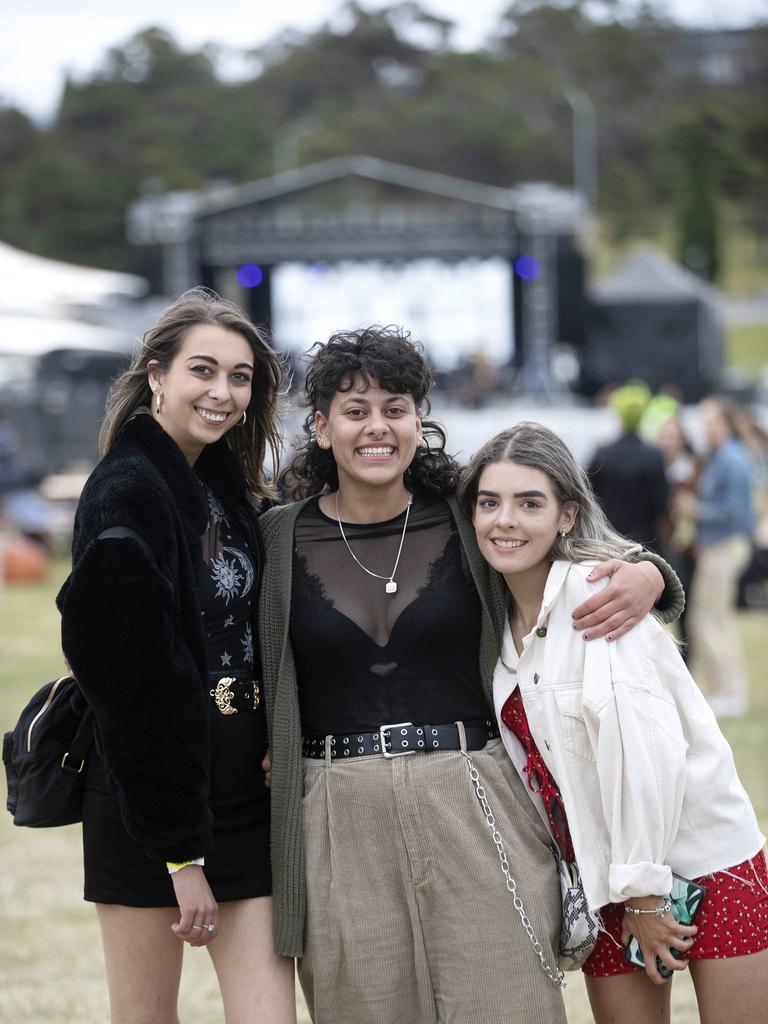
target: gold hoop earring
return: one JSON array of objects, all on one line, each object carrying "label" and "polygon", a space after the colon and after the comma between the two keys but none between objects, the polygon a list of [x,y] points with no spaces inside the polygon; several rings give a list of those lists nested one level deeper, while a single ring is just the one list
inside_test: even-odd
[{"label": "gold hoop earring", "polygon": [[245,426],[247,418],[246,412],[244,409],[242,419],[239,424],[241,426]]},{"label": "gold hoop earring", "polygon": [[159,389],[155,394],[155,404],[156,414],[160,415],[162,410],[163,394]]}]

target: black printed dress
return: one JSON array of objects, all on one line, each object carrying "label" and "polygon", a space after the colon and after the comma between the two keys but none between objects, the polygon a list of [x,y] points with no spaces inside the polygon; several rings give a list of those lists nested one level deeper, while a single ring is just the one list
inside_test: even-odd
[{"label": "black printed dress", "polygon": [[[258,551],[248,544],[242,529],[208,488],[209,524],[203,539],[203,554],[207,569],[201,580],[198,595],[204,622],[209,675],[211,763],[210,802],[214,818],[214,846],[205,858],[205,875],[218,902],[270,895],[272,889],[269,862],[269,796],[260,764],[267,747],[265,716],[254,658],[253,603],[257,598],[260,569]],[[88,772],[83,825],[85,900],[141,907],[176,906],[174,891],[165,864],[148,858],[141,845],[127,834],[102,759],[92,756]]]}]

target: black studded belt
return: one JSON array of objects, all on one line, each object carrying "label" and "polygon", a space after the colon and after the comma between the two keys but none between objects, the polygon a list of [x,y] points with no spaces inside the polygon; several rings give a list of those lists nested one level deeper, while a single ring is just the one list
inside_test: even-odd
[{"label": "black studded belt", "polygon": [[[345,758],[379,754],[387,759],[413,753],[440,750],[460,750],[459,730],[456,723],[437,725],[415,725],[409,722],[380,725],[378,731],[371,733],[349,733],[326,736],[314,735],[303,736],[302,753],[305,758],[325,759],[327,739],[332,759]],[[499,737],[499,730],[495,721],[489,718],[474,720],[464,723],[467,750],[481,749],[490,740]]]},{"label": "black studded belt", "polygon": [[212,685],[209,693],[220,713],[226,716],[234,715],[240,712],[254,711],[259,708],[261,701],[260,688],[257,682],[253,680],[240,680],[232,676],[224,676],[216,680],[214,676],[210,681]]}]

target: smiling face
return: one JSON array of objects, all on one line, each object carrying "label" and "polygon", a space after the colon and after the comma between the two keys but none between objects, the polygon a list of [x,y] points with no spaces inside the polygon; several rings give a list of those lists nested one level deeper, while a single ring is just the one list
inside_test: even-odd
[{"label": "smiling face", "polygon": [[156,411],[156,402],[152,401],[152,415],[179,446],[190,464],[194,463],[206,445],[217,441],[231,428],[239,423],[251,399],[254,357],[249,342],[238,332],[216,325],[200,323],[188,329],[167,373],[150,364],[148,375],[153,392],[162,394],[161,412]]},{"label": "smiling face", "polygon": [[474,525],[481,553],[493,568],[506,576],[522,573],[537,573],[545,577],[549,569],[549,555],[558,533],[570,530],[575,520],[576,506],[571,501],[561,504],[556,495],[553,483],[546,473],[533,467],[505,460],[487,465],[480,475],[474,511]]},{"label": "smiling face", "polygon": [[337,465],[340,487],[352,483],[374,486],[386,486],[401,481],[412,460],[422,435],[421,421],[411,394],[394,394],[381,388],[375,380],[366,390],[363,379],[357,379],[349,391],[336,391],[326,417],[320,410],[315,413],[315,428],[320,447],[330,448]]}]

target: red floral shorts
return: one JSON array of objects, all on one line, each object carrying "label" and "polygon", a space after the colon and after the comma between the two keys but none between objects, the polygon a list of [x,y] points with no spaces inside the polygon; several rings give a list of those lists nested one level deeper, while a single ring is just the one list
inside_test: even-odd
[{"label": "red floral shorts", "polygon": [[[707,892],[695,921],[698,930],[693,946],[684,959],[716,959],[745,956],[768,948],[768,870],[765,853],[761,852],[754,857],[725,871],[694,879],[706,888]],[[609,977],[632,972],[639,969],[625,961],[621,937],[621,927],[624,914],[623,904],[610,904],[601,909],[603,924],[609,935],[601,933],[594,949],[582,969],[588,976]]]}]

